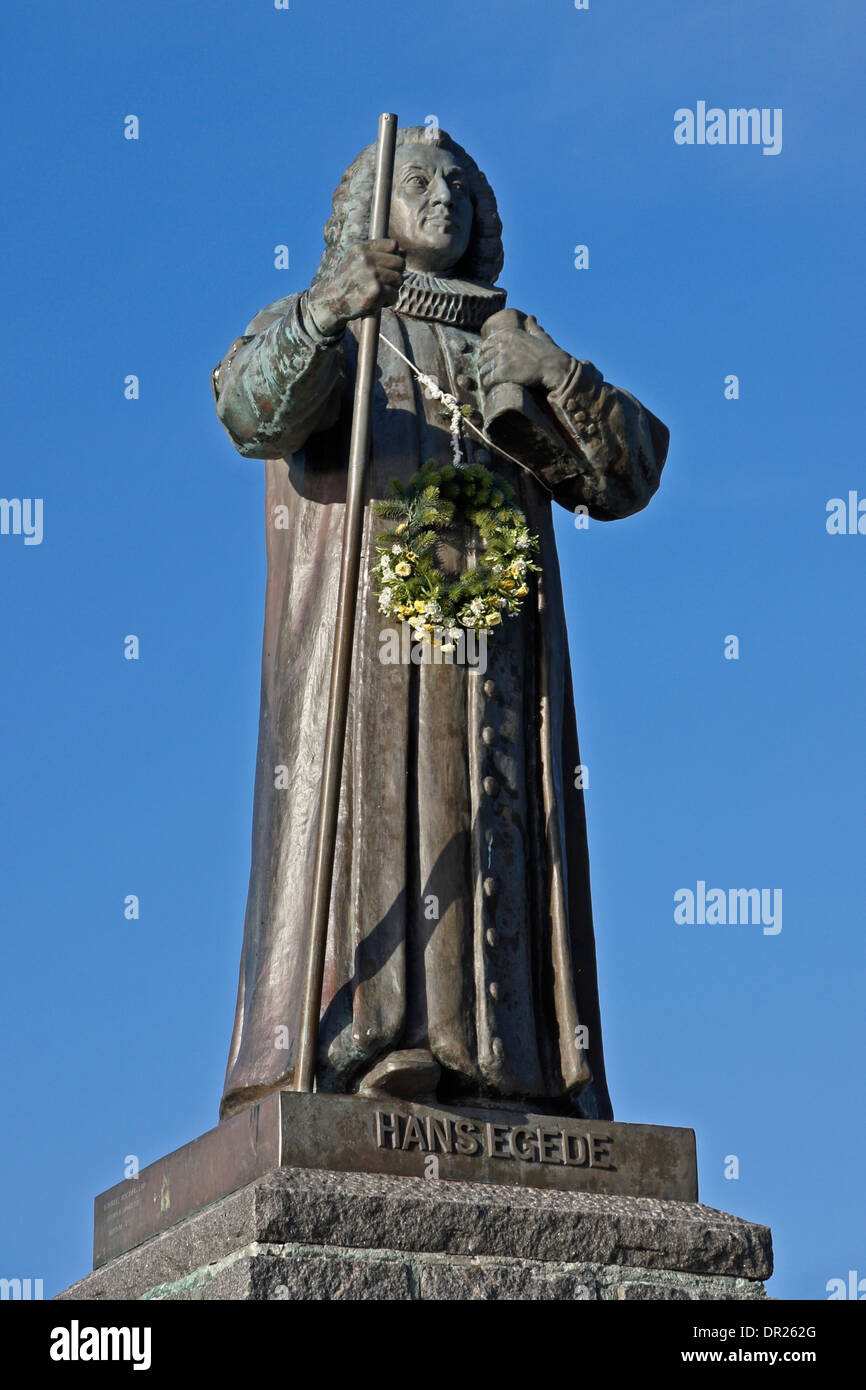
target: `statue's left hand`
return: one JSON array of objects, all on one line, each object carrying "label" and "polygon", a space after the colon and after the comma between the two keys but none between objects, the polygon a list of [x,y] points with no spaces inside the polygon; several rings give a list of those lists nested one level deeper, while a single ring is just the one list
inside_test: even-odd
[{"label": "statue's left hand", "polygon": [[566,377],[571,359],[539,326],[533,316],[528,316],[524,328],[491,332],[482,345],[478,357],[480,382],[485,391],[502,382],[512,382],[528,387],[540,386],[548,391],[556,389]]}]

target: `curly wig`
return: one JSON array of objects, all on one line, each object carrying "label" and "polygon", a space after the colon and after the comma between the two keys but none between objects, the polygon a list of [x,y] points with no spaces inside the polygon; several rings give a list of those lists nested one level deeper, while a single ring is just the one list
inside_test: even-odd
[{"label": "curly wig", "polygon": [[[454,270],[454,276],[491,285],[495,284],[504,264],[501,227],[495,196],[485,176],[468,153],[439,127],[414,126],[398,129],[396,145],[432,144],[453,154],[467,174],[474,212],[470,243],[465,254]],[[368,238],[375,172],[376,144],[369,144],[346,170],[333,196],[331,215],[324,228],[325,248],[315,279],[319,280],[331,271],[344,253],[352,246]]]}]

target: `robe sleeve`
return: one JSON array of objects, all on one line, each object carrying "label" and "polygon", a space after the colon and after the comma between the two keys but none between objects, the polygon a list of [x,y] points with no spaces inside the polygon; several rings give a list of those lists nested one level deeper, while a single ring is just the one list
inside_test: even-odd
[{"label": "robe sleeve", "polygon": [[285,458],[301,449],[311,433],[333,426],[339,414],[345,381],[343,334],[325,335],[318,330],[307,308],[307,292],[277,301],[255,317],[242,337],[236,339],[211,376],[218,417],[241,455],[253,458]]},{"label": "robe sleeve", "polygon": [[589,515],[602,521],[626,517],[644,508],[658,487],[668,448],[669,432],[666,426],[626,391],[608,384],[591,362],[572,359],[563,383],[547,395],[548,410],[552,411],[567,452],[558,462],[553,493],[555,499],[570,510],[585,504]]}]

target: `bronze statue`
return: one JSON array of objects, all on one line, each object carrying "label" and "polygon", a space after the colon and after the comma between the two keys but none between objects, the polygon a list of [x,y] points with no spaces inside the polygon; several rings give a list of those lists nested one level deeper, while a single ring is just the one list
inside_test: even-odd
[{"label": "bronze statue", "polygon": [[[613,1118],[603,1063],[583,796],[574,774],[580,763],[551,500],[608,521],[644,508],[657,487],[669,440],[666,428],[631,395],[606,383],[593,365],[560,349],[534,320],[503,310],[501,227],[493,191],[471,157],[442,130],[411,126],[398,132],[389,239],[368,241],[375,150],[370,145],[349,166],[334,195],[324,255],[312,287],[262,309],[212,374],[218,415],[241,454],[266,460],[267,587],[251,874],[236,1015],[221,1112],[224,1118],[293,1082],[309,917],[359,320],[382,309],[361,571],[319,1037],[317,1089],[447,1100],[508,1099],[589,1118]],[[380,523],[371,505],[432,458],[446,465],[453,455],[448,415],[420,384],[413,366],[458,400],[492,447],[467,428],[461,446],[467,460],[485,463],[512,486],[540,547],[522,611],[499,624],[487,644],[485,671],[464,663],[382,662],[382,617],[371,575]],[[456,526],[440,562],[459,571],[475,544],[466,527]]]}]

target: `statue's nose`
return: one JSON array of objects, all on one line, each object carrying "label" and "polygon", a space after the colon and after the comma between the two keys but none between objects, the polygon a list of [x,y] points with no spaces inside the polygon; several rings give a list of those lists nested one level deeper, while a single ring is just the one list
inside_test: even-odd
[{"label": "statue's nose", "polygon": [[447,181],[441,174],[437,174],[430,186],[430,201],[434,204],[441,204],[446,206],[450,206],[452,201],[452,193],[449,185]]}]

